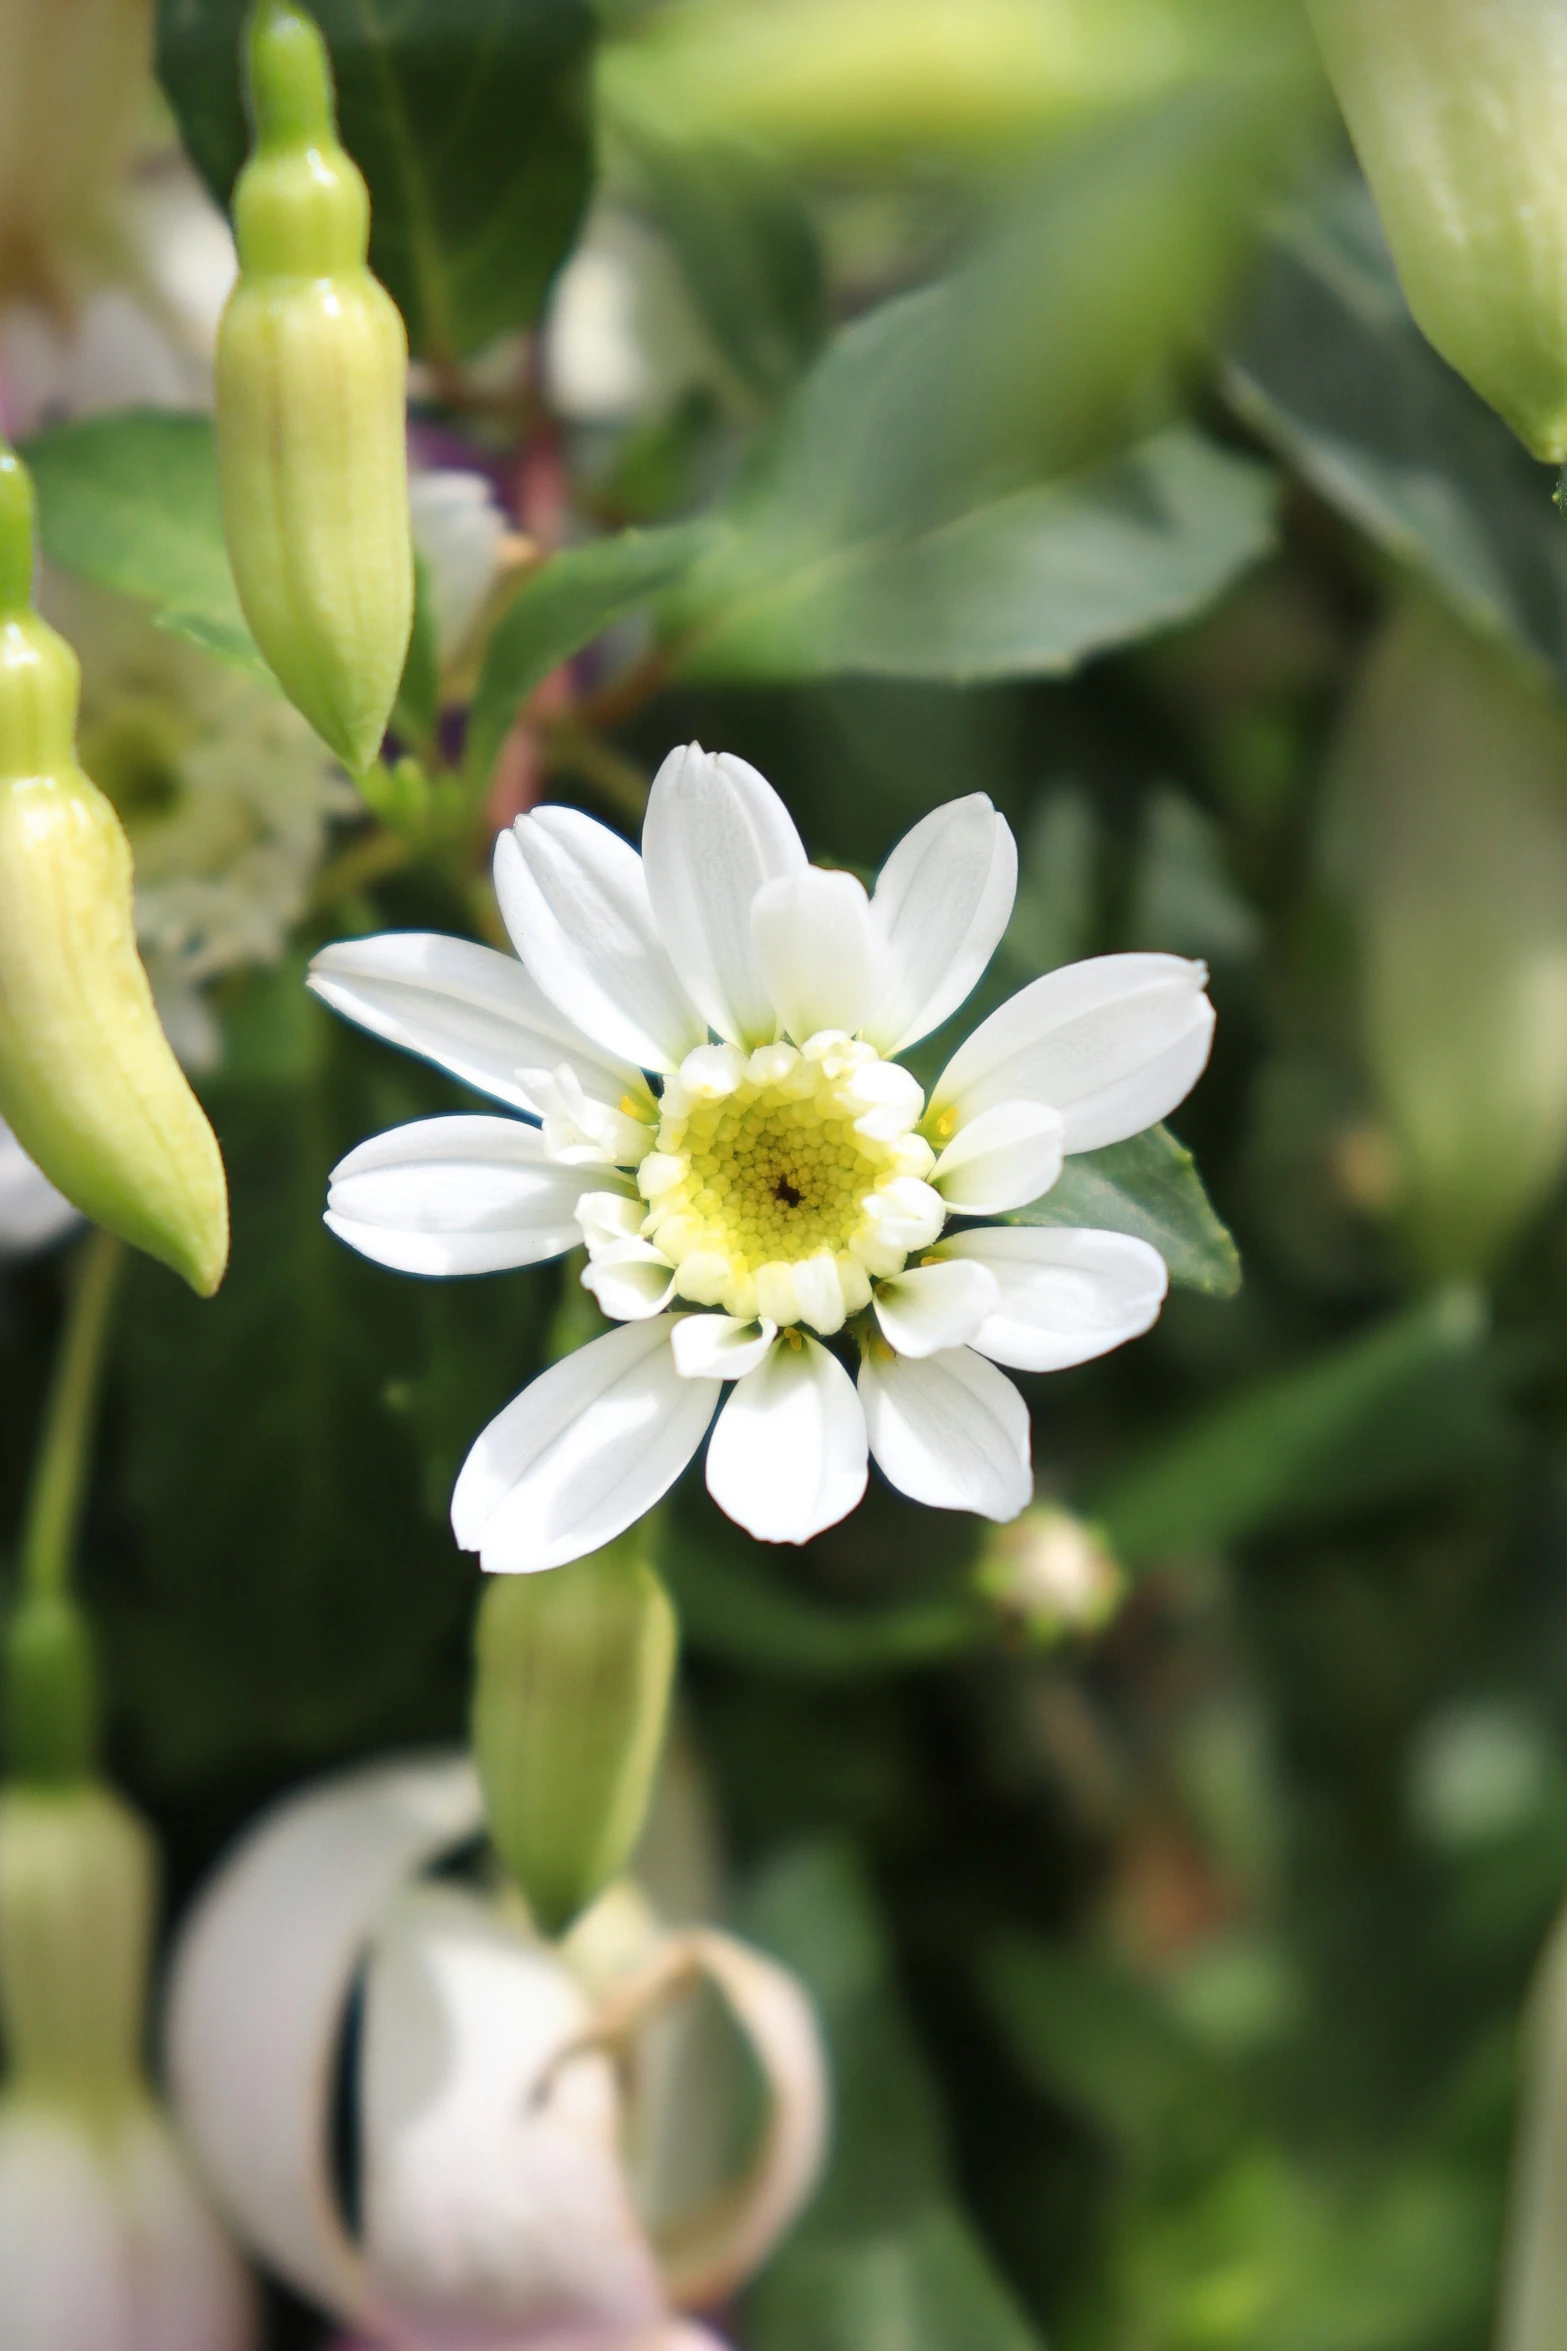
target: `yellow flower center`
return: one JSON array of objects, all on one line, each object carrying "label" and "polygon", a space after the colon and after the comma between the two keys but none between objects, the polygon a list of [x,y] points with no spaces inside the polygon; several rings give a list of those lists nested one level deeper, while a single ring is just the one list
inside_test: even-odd
[{"label": "yellow flower center", "polygon": [[924,1104],[912,1080],[865,1045],[827,1034],[800,1051],[786,1044],[764,1046],[746,1058],[728,1046],[702,1049],[666,1084],[655,1150],[641,1165],[637,1181],[650,1207],[642,1230],[675,1268],[679,1295],[748,1320],[759,1314],[784,1325],[802,1321],[828,1332],[870,1303],[871,1281],[898,1273],[910,1248],[925,1245],[940,1227],[942,1204],[925,1182],[933,1154],[912,1129]]}]

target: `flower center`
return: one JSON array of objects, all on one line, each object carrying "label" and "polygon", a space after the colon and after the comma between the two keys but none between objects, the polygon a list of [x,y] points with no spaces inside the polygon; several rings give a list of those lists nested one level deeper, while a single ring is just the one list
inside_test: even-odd
[{"label": "flower center", "polygon": [[665,1083],[656,1146],[638,1170],[638,1184],[649,1205],[643,1231],[675,1268],[679,1295],[748,1320],[759,1314],[783,1325],[803,1321],[829,1333],[870,1302],[870,1281],[900,1272],[908,1251],[933,1239],[944,1217],[940,1199],[923,1180],[933,1163],[929,1146],[912,1131],[924,1099],[909,1073],[842,1035],[826,1032],[799,1050],[785,1043],[761,1047],[747,1057],[730,1046],[701,1048]]}]

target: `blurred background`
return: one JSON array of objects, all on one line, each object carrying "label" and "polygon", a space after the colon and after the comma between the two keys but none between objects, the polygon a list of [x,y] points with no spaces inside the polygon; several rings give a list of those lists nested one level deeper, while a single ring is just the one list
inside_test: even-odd
[{"label": "blurred background", "polygon": [[[569,1265],[444,1286],[399,1280],[341,1249],[320,1225],[327,1170],[353,1142],[460,1093],[311,1003],[302,962],[325,939],[406,926],[488,936],[487,835],[546,796],[635,831],[649,775],[676,741],[740,752],[784,792],[814,856],[866,871],[935,803],[984,790],[1017,831],[1023,881],[982,1005],[1066,959],[1143,946],[1207,958],[1220,1019],[1213,1065],[1177,1121],[1215,1212],[1179,1224],[1171,1302],[1148,1339],[1088,1368],[1032,1381],[1037,1510],[1009,1531],[918,1510],[885,1490],[797,1555],[752,1545],[687,1480],[663,1536],[684,1633],[680,1729],[719,1824],[730,1915],[812,1983],[836,2062],[836,2154],[812,2212],[733,2319],[754,2351],[1468,2351],[1491,2330],[1527,1983],[1567,1880],[1567,534],[1540,467],[1415,329],[1292,0],[540,0],[322,7],[349,146],[372,183],[377,267],[409,318],[430,673],[402,740],[432,758],[459,745],[486,625],[546,556],[646,528],[644,575],[483,713],[499,744],[483,839],[443,837],[429,785],[391,773],[363,800],[234,650],[209,480],[210,345],[233,264],[219,203],[241,158],[236,0],[14,0],[1,14],[0,412],[38,473],[50,609],[84,657],[84,763],[122,809],[136,849],[143,951],[224,1146],[233,1197],[233,1271],[210,1306],[138,1260],[114,1322],[81,1576],[102,1636],[111,1768],[164,1841],[170,1915],[259,1802],[345,1760],[462,1736],[477,1573],[450,1541],[446,1500],[466,1443],[587,1311]],[[19,1525],[72,1247],[19,1172],[0,1288],[0,1532]],[[279,2291],[271,2341],[313,2344],[319,2322]]]}]

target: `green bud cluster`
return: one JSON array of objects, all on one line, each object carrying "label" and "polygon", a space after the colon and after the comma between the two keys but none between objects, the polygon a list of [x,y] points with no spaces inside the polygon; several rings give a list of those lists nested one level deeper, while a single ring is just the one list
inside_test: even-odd
[{"label": "green bud cluster", "polygon": [[329,59],[315,23],[289,0],[261,0],[250,22],[247,65],[256,144],[234,193],[234,222],[241,272],[222,320],[217,351],[217,433],[225,534],[240,601],[257,643],[292,701],[355,775],[371,767],[401,681],[413,619],[414,573],[406,478],[407,337],[396,306],[368,269],[369,202],[364,180],[337,137]]},{"label": "green bud cluster", "polygon": [[678,1640],[674,1605],[646,1554],[647,1531],[640,1527],[598,1552],[548,1573],[491,1579],[478,1612],[472,1733],[492,1843],[518,1883],[540,1928],[561,1932],[623,1868],[643,1825],[663,1743]]},{"label": "green bud cluster", "polygon": [[228,1250],[227,1188],[216,1139],[163,1034],[134,938],[131,855],[119,817],[78,763],[75,746],[80,670],[71,648],[40,618],[33,604],[34,496],[30,476],[15,455],[0,447],[0,1112],[50,1181],[95,1222],[172,1266],[204,1297],[221,1281]]}]

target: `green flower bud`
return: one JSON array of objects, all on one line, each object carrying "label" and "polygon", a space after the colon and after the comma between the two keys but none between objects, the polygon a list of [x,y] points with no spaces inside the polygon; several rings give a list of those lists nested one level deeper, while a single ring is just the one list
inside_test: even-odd
[{"label": "green flower bud", "polygon": [[258,644],[290,698],[354,774],[368,769],[379,747],[401,678],[413,620],[414,577],[406,475],[406,332],[395,305],[367,268],[369,201],[364,179],[337,140],[329,59],[316,25],[290,0],[261,0],[251,20],[248,55],[256,147],[236,186],[233,217],[242,271],[221,322],[216,363],[217,429],[225,534],[241,604]]},{"label": "green flower bud", "polygon": [[548,1934],[560,1932],[622,1868],[642,1828],[662,1746],[677,1649],[677,1621],[668,1593],[646,1556],[646,1533],[639,1527],[597,1553],[546,1573],[492,1578],[479,1608],[472,1732],[492,1842],[523,1890],[536,1921]]},{"label": "green flower bud", "polygon": [[976,1587],[1029,1642],[1048,1647],[1068,1637],[1098,1632],[1113,1618],[1126,1594],[1126,1579],[1102,1531],[1055,1504],[1038,1504],[988,1535],[975,1576]]},{"label": "green flower bud", "polygon": [[1558,1182],[1567,1162],[1567,722],[1549,693],[1432,603],[1410,596],[1375,646],[1348,712],[1335,763],[1334,876],[1358,928],[1360,1009],[1366,1059],[1394,1145],[1396,1177],[1390,1205],[1418,1262],[1428,1274],[1462,1276],[1484,1273]]},{"label": "green flower bud", "polygon": [[55,1186],[100,1225],[169,1264],[205,1297],[217,1288],[228,1256],[227,1198],[222,1160],[212,1131],[165,1038],[134,941],[131,855],[117,814],[77,763],[74,741],[80,671],[70,647],[39,618],[32,601],[33,491],[27,471],[11,452],[0,450],[0,1114]]},{"label": "green flower bud", "polygon": [[1562,100],[1567,84],[1567,28],[1553,0],[1307,0],[1328,71],[1379,207],[1411,311],[1433,345],[1508,422],[1538,458],[1559,464],[1567,457],[1567,156],[1561,133]]},{"label": "green flower bud", "polygon": [[11,2087],[86,2102],[120,2100],[140,2089],[142,2025],[156,1886],[153,1846],[144,1826],[110,1790],[91,1784],[60,1791],[10,1785],[0,1792],[0,2009]]}]

